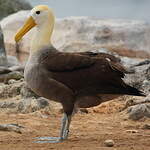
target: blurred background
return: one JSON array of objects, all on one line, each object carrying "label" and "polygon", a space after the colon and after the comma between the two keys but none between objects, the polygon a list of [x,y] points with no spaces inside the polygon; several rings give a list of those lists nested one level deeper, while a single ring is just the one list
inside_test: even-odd
[{"label": "blurred background", "polygon": [[107,19],[111,18],[112,19],[134,19],[150,21],[150,0],[104,0],[58,0],[28,0],[29,3],[34,6],[40,4],[44,4],[49,5],[49,7],[53,8],[57,17],[76,16],[93,16]]}]

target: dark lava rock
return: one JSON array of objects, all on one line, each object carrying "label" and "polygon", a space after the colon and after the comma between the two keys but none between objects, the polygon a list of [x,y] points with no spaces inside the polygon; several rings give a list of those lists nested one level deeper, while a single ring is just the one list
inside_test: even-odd
[{"label": "dark lava rock", "polygon": [[20,10],[28,10],[32,8],[30,4],[25,0],[0,0],[0,8],[1,12],[0,15],[0,19],[1,19],[7,16]]},{"label": "dark lava rock", "polygon": [[5,48],[4,44],[4,40],[2,30],[0,26],[0,66],[6,66],[7,64],[7,60]]}]

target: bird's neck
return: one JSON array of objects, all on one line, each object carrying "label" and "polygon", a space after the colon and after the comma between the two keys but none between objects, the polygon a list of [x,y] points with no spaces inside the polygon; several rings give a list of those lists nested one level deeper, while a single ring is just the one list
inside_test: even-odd
[{"label": "bird's neck", "polygon": [[50,23],[46,22],[45,24],[37,26],[36,28],[35,35],[34,33],[33,38],[31,42],[30,53],[31,54],[32,54],[39,50],[43,48],[44,47],[53,45],[51,43],[51,37],[53,30],[54,25],[50,25]]}]

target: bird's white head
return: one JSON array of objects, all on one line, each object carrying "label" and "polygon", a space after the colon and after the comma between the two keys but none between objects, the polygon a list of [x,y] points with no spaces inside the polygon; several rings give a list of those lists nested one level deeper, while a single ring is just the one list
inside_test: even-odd
[{"label": "bird's white head", "polygon": [[50,41],[54,26],[55,20],[55,19],[54,15],[52,11],[48,6],[44,5],[40,5],[35,7],[34,7],[31,11],[27,20],[23,26],[17,33],[15,36],[15,41],[18,42],[19,42],[24,35],[31,29],[34,27],[36,27],[36,29],[35,33],[31,42],[31,50],[33,50],[33,51],[48,45],[51,44],[51,41]]},{"label": "bird's white head", "polygon": [[49,21],[50,24],[54,23],[54,18],[55,18],[52,11],[48,6],[44,5],[40,5],[35,7],[31,10],[30,15],[34,20],[36,24],[36,25],[41,26],[48,21]]}]

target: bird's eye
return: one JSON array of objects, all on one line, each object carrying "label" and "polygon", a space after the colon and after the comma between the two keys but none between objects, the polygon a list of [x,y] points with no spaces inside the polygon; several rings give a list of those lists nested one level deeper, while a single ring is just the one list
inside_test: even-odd
[{"label": "bird's eye", "polygon": [[39,15],[40,13],[40,11],[36,11],[36,14]]}]

